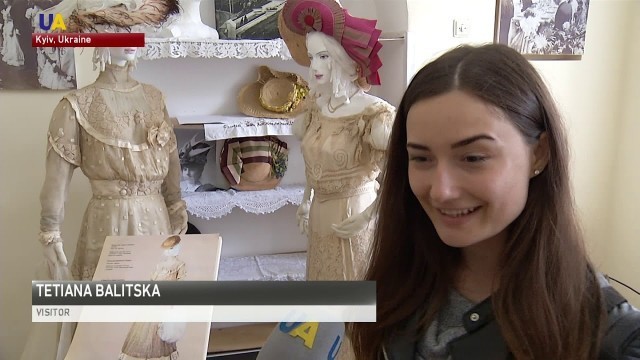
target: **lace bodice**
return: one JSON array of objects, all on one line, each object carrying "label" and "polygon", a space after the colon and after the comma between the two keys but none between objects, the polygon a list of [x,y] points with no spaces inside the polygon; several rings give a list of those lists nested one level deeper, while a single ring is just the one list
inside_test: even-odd
[{"label": "lace bodice", "polygon": [[[312,107],[305,118],[306,126],[301,146],[305,162],[305,169],[308,183],[314,190],[316,194],[339,194],[364,186],[376,179],[381,170],[381,164],[395,114],[395,108],[384,101],[379,100],[366,108],[359,114],[336,118],[330,118],[322,114],[317,106]],[[372,138],[372,131],[380,133],[384,141],[377,141]]]}]

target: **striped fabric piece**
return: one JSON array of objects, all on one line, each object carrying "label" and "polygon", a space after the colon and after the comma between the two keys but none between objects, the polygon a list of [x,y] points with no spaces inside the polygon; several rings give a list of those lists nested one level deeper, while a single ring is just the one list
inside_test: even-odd
[{"label": "striped fabric piece", "polygon": [[221,159],[220,164],[222,172],[231,185],[236,185],[240,183],[240,178],[243,172],[243,164],[256,163],[262,162],[272,164],[272,176],[273,174],[274,158],[280,158],[288,155],[287,144],[274,136],[260,136],[258,137],[248,137],[229,139],[225,140],[221,154]]}]

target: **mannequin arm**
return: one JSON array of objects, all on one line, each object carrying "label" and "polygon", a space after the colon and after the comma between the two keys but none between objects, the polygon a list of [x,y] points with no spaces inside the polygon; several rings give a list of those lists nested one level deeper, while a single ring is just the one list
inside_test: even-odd
[{"label": "mannequin arm", "polygon": [[296,215],[297,215],[297,219],[299,228],[301,233],[308,236],[308,224],[310,208],[311,204],[312,188],[307,184],[305,188],[302,201],[298,208]]},{"label": "mannequin arm", "polygon": [[[349,217],[343,221],[337,224],[333,224],[332,228],[339,237],[347,239],[359,232],[363,230],[368,226],[375,215],[378,204],[378,196],[363,212]],[[377,192],[380,185],[376,182],[376,186],[375,191]]]},{"label": "mannequin arm", "polygon": [[67,197],[69,185],[75,168],[80,165],[81,157],[79,142],[79,129],[75,118],[75,114],[68,100],[62,100],[54,110],[49,128],[46,158],[46,171],[44,183],[40,195],[41,211],[39,239],[43,245],[45,258],[51,269],[56,266],[66,266],[67,262],[62,245],[62,238],[60,232],[61,225],[64,219],[64,204]]},{"label": "mannequin arm", "polygon": [[[368,122],[360,125],[364,130],[363,141],[370,146],[372,153],[372,161],[376,163],[380,169],[384,169],[385,156],[392,127],[395,116],[395,107],[386,104],[375,117]],[[365,229],[374,217],[378,202],[378,196],[362,213],[353,215],[341,222],[332,226],[333,229],[339,237],[348,238]],[[378,192],[380,183],[376,182],[375,191]]]},{"label": "mannequin arm", "polygon": [[[187,224],[188,218],[186,210],[186,203],[181,199],[180,180],[181,169],[179,161],[175,133],[171,130],[169,142],[165,146],[170,146],[169,161],[169,166],[167,174],[162,185],[162,192],[169,215],[171,226],[171,230],[173,234],[184,234],[187,229]],[[169,117],[165,108],[165,121],[170,124]]]},{"label": "mannequin arm", "polygon": [[300,140],[303,138],[306,132],[309,122],[310,118],[309,120],[310,115],[308,111],[300,115],[295,118],[292,127],[293,134]]}]

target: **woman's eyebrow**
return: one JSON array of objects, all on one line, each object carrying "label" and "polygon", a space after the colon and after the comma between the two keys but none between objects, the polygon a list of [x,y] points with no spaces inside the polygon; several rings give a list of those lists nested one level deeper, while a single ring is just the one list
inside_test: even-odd
[{"label": "woman's eyebrow", "polygon": [[[464,139],[457,142],[451,145],[452,149],[466,146],[477,141],[484,140],[496,141],[494,140],[496,139],[486,134],[479,134]],[[430,149],[428,146],[411,142],[407,142],[407,148],[409,148],[417,150],[430,151]]]},{"label": "woman's eyebrow", "polygon": [[481,140],[487,140],[494,141],[496,140],[492,137],[486,134],[478,134],[459,141],[451,145],[451,148],[457,148],[461,147],[466,146],[474,142]]}]

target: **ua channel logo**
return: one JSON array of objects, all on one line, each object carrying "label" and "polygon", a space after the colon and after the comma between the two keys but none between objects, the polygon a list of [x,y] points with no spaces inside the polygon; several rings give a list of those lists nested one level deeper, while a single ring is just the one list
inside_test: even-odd
[{"label": "ua channel logo", "polygon": [[[39,24],[40,29],[47,31],[51,31],[58,30],[66,31],[67,27],[66,26],[63,18],[60,13],[52,14],[47,14],[39,13]],[[45,17],[46,14],[49,17]]]}]

